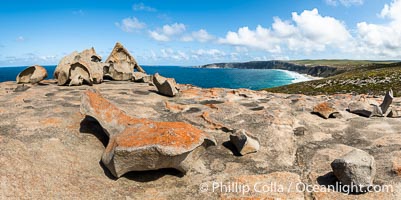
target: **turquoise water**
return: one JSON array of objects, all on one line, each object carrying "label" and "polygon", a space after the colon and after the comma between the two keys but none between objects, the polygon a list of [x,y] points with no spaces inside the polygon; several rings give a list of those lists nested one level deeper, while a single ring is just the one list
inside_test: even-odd
[{"label": "turquoise water", "polygon": [[[148,74],[153,74],[157,72],[163,76],[176,78],[177,83],[190,84],[205,88],[220,87],[237,89],[235,88],[246,88],[255,90],[265,88],[275,87],[292,83],[297,81],[300,76],[294,76],[294,73],[290,73],[280,70],[258,69],[210,69],[186,67],[168,66],[142,66]],[[23,67],[0,67],[0,82],[9,81],[14,81],[19,72],[26,68],[25,66]],[[49,75],[48,79],[52,79],[55,66],[45,66]]]}]

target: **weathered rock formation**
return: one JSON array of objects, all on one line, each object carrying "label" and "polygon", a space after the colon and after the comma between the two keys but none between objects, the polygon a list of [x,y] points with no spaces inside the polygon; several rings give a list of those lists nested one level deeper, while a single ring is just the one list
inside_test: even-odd
[{"label": "weathered rock formation", "polygon": [[161,76],[157,73],[153,75],[153,82],[157,88],[159,93],[166,96],[172,97],[178,94],[178,88],[174,78],[166,78],[162,76]]},{"label": "weathered rock formation", "polygon": [[365,99],[351,102],[348,107],[348,111],[352,113],[367,117],[397,117],[398,115],[397,108],[394,108],[394,112],[392,112],[391,104],[393,100],[393,91],[391,90],[386,93],[386,94],[381,104],[379,105],[375,102],[367,102]]},{"label": "weathered rock formation", "polygon": [[47,73],[46,69],[41,66],[37,65],[33,65],[35,66],[31,66],[25,69],[17,75],[16,80],[17,83],[30,83],[35,84],[33,83],[38,83],[46,78],[47,78]]},{"label": "weathered rock formation", "polygon": [[151,120],[135,118],[129,116],[105,99],[96,90],[88,90],[82,95],[81,113],[94,118],[98,120],[110,138],[108,145],[103,154],[102,161],[115,177],[119,177],[130,171],[140,171],[153,170],[165,168],[174,168],[184,173],[191,169],[196,161],[204,152],[207,147],[215,144],[214,140],[206,133],[189,124],[181,122],[156,122]]},{"label": "weathered rock formation", "polygon": [[54,75],[55,79],[57,79],[59,85],[81,85],[84,83],[89,85],[102,83],[103,79],[103,65],[105,64],[100,62],[101,58],[102,57],[98,56],[93,48],[82,51],[81,53],[76,52],[76,51],[66,56],[60,61],[55,70]]},{"label": "weathered rock formation", "polygon": [[376,166],[375,162],[374,157],[370,155],[366,152],[358,149],[355,149],[340,158],[334,160],[331,164],[334,174],[342,184],[352,186],[353,192],[357,192],[359,193],[364,191],[369,187],[373,186],[373,181],[375,177],[376,173]]},{"label": "weathered rock formation", "polygon": [[131,80],[133,76],[134,69],[135,69],[140,72],[145,73],[145,71],[140,67],[135,59],[129,52],[121,43],[117,42],[114,48],[109,56],[105,62],[109,65],[104,68],[104,75],[114,80]]},{"label": "weathered rock formation", "polygon": [[336,118],[337,116],[338,118],[339,113],[334,107],[332,104],[325,102],[324,103],[320,103],[316,105],[313,109],[313,113],[315,113],[324,118],[327,119],[330,117]]},{"label": "weathered rock formation", "polygon": [[231,134],[230,135],[230,141],[236,148],[241,155],[245,155],[250,153],[254,153],[258,151],[260,147],[260,145],[258,139],[254,137],[249,133],[247,133],[244,129],[240,129],[238,130],[233,130],[235,131]]}]

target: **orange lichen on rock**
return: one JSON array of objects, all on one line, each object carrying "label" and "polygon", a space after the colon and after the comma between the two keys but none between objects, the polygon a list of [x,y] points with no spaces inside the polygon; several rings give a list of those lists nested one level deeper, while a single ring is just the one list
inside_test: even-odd
[{"label": "orange lichen on rock", "polygon": [[47,118],[41,121],[42,126],[43,125],[48,126],[56,126],[62,123],[62,120],[59,118]]},{"label": "orange lichen on rock", "polygon": [[205,135],[202,131],[189,124],[182,122],[154,122],[144,119],[139,126],[130,126],[123,132],[116,137],[116,143],[121,147],[142,147],[146,146],[155,145],[167,147],[173,147],[182,148],[188,150],[192,149],[202,143]]},{"label": "orange lichen on rock", "polygon": [[204,105],[210,108],[218,110],[219,108],[214,104],[206,104]]},{"label": "orange lichen on rock", "polygon": [[199,93],[201,92],[200,89],[196,88],[189,88],[191,89],[182,90],[181,93],[181,97],[198,97],[202,94]]},{"label": "orange lichen on rock", "polygon": [[114,120],[118,120],[118,123],[122,124],[126,124],[125,125],[130,123],[130,121],[135,120],[130,117],[129,116],[107,100],[103,98],[100,94],[96,92],[92,92],[88,89],[85,93],[88,97],[90,104],[91,108],[92,107],[96,114],[105,116],[103,118],[106,122],[110,122]]},{"label": "orange lichen on rock", "polygon": [[215,129],[219,129],[224,127],[225,126],[221,124],[213,121],[210,117],[208,112],[203,112],[201,116],[203,119],[211,125],[211,128]]},{"label": "orange lichen on rock", "polygon": [[393,152],[392,159],[392,171],[399,176],[401,176],[401,151],[395,151],[397,152]]},{"label": "orange lichen on rock", "polygon": [[186,106],[173,103],[166,101],[165,102],[165,107],[171,111],[175,112],[179,111],[183,111],[184,110]]},{"label": "orange lichen on rock", "polygon": [[215,88],[205,89],[197,88],[193,87],[195,88],[191,88],[184,90],[180,91],[182,95],[180,96],[185,97],[195,97],[210,98],[214,98],[220,96],[224,91],[224,89],[220,88]]},{"label": "orange lichen on rock", "polygon": [[322,117],[326,119],[327,119],[335,113],[339,113],[338,112],[333,106],[333,105],[327,102],[324,102],[317,105],[313,108],[313,112],[318,114]]}]

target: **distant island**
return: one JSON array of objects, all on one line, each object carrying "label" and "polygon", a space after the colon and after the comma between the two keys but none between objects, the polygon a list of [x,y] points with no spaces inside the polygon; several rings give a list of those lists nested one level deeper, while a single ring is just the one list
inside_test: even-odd
[{"label": "distant island", "polygon": [[285,61],[274,60],[270,61],[255,61],[239,63],[217,63],[200,66],[202,68],[227,68],[250,69],[278,69],[287,70],[318,77],[323,77],[323,79],[304,82],[272,88],[264,89],[267,91],[285,93],[294,93],[310,95],[327,94],[349,93],[383,95],[386,90],[393,88],[396,96],[401,95],[401,78],[401,62],[392,60],[384,61],[358,60],[303,60]]}]

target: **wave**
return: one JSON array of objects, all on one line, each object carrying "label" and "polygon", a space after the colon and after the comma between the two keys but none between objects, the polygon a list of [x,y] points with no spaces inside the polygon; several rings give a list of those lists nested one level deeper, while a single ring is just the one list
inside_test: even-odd
[{"label": "wave", "polygon": [[292,83],[296,83],[308,81],[316,79],[315,77],[311,77],[311,76],[305,74],[301,74],[296,72],[285,70],[278,69],[276,70],[281,71],[285,73],[291,78],[294,79],[290,82]]}]

